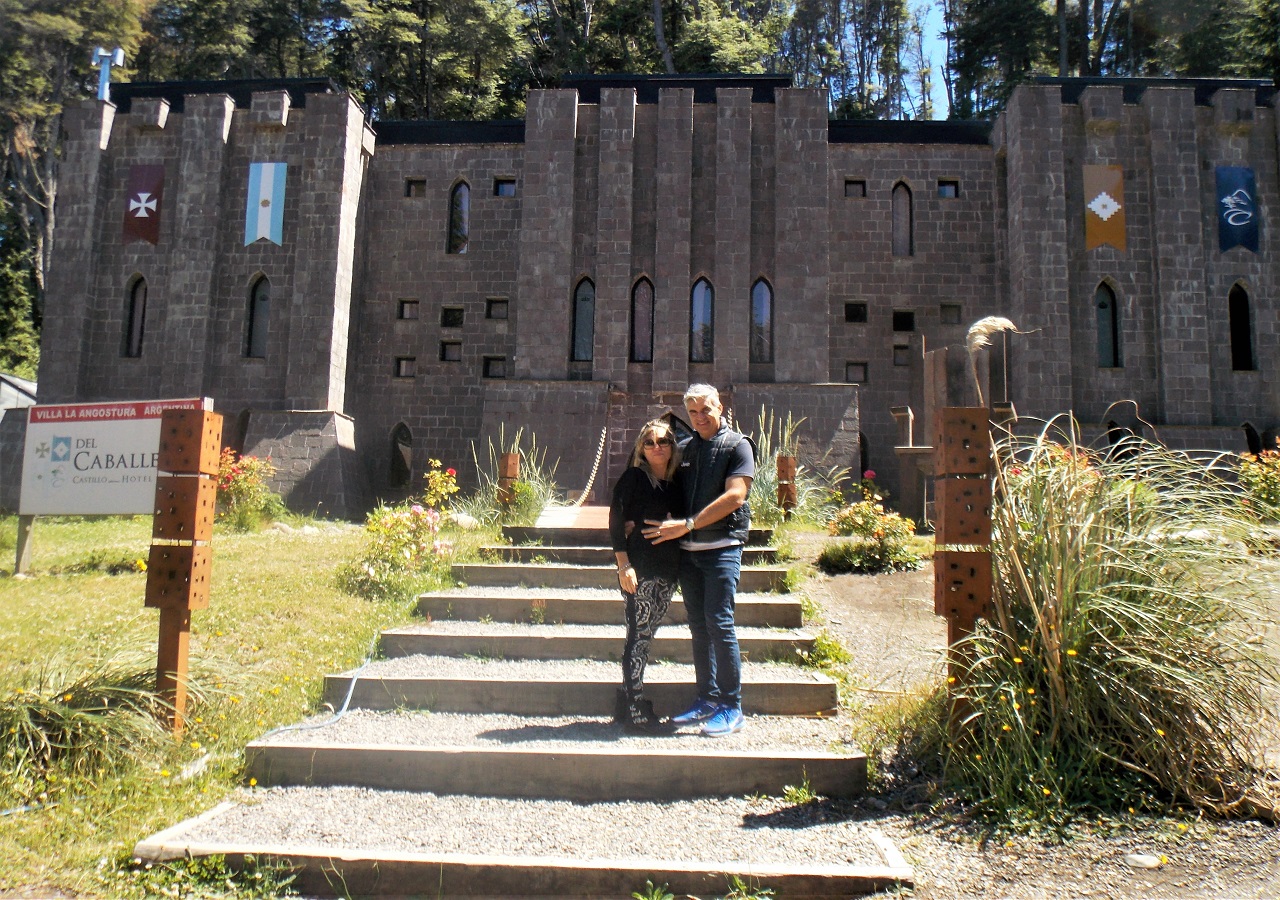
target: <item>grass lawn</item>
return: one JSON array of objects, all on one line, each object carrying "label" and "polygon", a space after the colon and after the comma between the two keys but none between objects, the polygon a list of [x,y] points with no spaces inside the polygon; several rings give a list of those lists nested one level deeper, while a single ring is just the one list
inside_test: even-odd
[{"label": "grass lawn", "polygon": [[[191,711],[190,730],[133,766],[83,777],[51,773],[35,808],[0,816],[0,892],[31,890],[103,897],[146,896],[146,874],[131,871],[130,853],[135,841],[213,806],[240,781],[243,745],[274,727],[293,723],[317,709],[324,674],[350,669],[362,660],[379,630],[411,618],[410,602],[376,604],[341,592],[335,584],[335,567],[358,554],[363,538],[359,527],[316,523],[316,533],[215,533],[210,609],[193,612],[190,652],[193,679],[207,697]],[[23,679],[42,668],[80,673],[106,655],[130,660],[141,670],[155,665],[159,611],[144,608],[145,573],[111,575],[93,569],[97,563],[145,559],[150,541],[150,517],[38,520],[34,536],[31,577],[13,578],[15,518],[0,518],[0,703],[8,702]],[[1,781],[0,807],[6,810],[23,802]],[[474,544],[481,536],[449,536]]]}]

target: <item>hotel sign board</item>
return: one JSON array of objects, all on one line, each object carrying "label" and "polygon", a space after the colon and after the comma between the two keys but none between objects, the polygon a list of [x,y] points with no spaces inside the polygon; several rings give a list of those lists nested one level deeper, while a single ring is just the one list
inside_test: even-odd
[{"label": "hotel sign board", "polygon": [[154,514],[157,466],[162,411],[169,409],[211,409],[212,401],[207,398],[31,406],[28,410],[19,511],[20,515]]}]

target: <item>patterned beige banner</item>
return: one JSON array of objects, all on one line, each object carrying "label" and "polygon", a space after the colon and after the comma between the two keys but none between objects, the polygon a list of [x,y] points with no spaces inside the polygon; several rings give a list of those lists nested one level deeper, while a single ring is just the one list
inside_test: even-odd
[{"label": "patterned beige banner", "polygon": [[1106,244],[1122,251],[1127,250],[1122,166],[1083,166],[1083,175],[1085,206],[1085,229],[1086,251]]}]

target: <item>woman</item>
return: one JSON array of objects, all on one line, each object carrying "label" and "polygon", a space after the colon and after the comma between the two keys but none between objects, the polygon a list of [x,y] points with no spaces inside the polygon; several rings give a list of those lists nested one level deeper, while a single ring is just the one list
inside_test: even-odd
[{"label": "woman", "polygon": [[624,597],[627,632],[622,660],[623,688],[619,691],[618,718],[629,732],[646,734],[671,733],[675,729],[654,713],[652,703],[643,698],[643,677],[654,633],[665,615],[677,585],[679,549],[677,541],[654,545],[643,537],[644,520],[660,521],[683,516],[683,496],[673,479],[679,463],[675,437],[664,420],[646,422],[636,440],[629,465],[614,487],[609,518],[610,533],[617,564],[619,583]]}]

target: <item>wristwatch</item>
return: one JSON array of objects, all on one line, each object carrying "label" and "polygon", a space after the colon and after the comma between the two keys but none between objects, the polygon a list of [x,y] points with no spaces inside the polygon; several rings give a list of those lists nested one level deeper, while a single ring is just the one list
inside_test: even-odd
[{"label": "wristwatch", "polygon": [[684,521],[685,526],[687,530],[691,533],[695,529],[694,524],[694,517],[687,517]]}]

